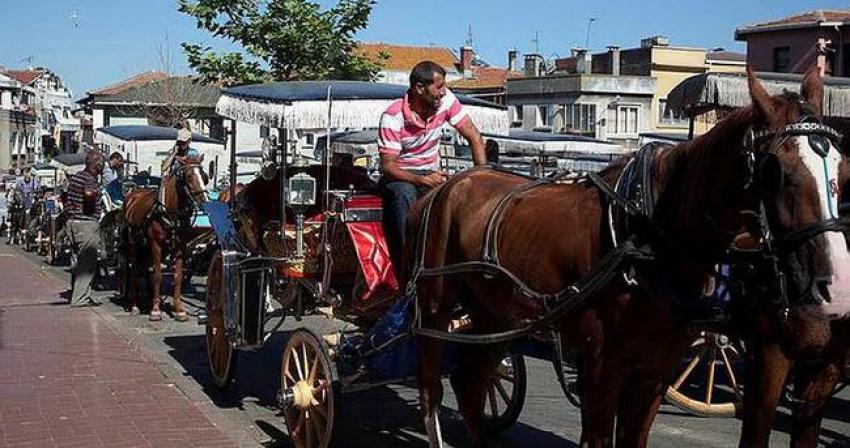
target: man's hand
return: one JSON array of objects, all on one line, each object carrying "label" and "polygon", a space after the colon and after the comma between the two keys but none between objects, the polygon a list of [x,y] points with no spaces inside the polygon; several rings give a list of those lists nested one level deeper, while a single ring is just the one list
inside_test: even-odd
[{"label": "man's hand", "polygon": [[447,177],[444,173],[440,172],[434,172],[423,176],[419,176],[417,180],[417,184],[425,187],[434,188],[438,186],[446,181]]}]

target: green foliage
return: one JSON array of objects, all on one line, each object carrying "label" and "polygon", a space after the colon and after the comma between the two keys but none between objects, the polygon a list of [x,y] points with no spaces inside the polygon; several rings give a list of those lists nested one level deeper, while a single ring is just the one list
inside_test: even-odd
[{"label": "green foliage", "polygon": [[247,56],[242,53],[215,53],[208,47],[190,43],[182,43],[190,65],[205,81],[229,84],[281,80],[348,79],[359,80],[372,80],[376,75],[383,57],[376,61],[354,54],[355,45],[354,36],[357,31],[366,27],[374,0],[339,0],[336,6],[323,10],[319,4],[305,0],[179,0],[179,10],[195,18],[198,28],[209,31],[213,36],[229,40],[243,47]]}]

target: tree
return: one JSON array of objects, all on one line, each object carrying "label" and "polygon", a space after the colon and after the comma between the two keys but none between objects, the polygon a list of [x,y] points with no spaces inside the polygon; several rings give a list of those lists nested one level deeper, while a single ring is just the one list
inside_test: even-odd
[{"label": "tree", "polygon": [[374,0],[341,0],[333,7],[323,10],[319,4],[306,0],[179,0],[179,10],[195,18],[199,29],[207,30],[215,37],[227,39],[242,46],[247,54],[236,52],[218,54],[198,44],[182,43],[190,65],[204,81],[225,84],[249,83],[276,80],[305,80],[330,79],[373,80],[380,68],[381,58],[377,61],[355,54],[354,34],[367,26]]}]

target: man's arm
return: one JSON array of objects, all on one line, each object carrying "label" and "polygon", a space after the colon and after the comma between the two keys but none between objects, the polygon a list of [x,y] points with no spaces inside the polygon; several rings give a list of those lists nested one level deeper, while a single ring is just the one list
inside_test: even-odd
[{"label": "man's arm", "polygon": [[435,172],[425,176],[418,175],[410,172],[399,167],[397,160],[399,155],[388,153],[382,153],[380,156],[381,170],[384,175],[396,180],[407,182],[417,185],[425,186],[433,188],[442,183],[445,179],[444,173]]},{"label": "man's arm", "polygon": [[473,160],[475,166],[484,165],[487,163],[485,145],[482,136],[473,122],[470,118],[465,119],[456,126],[456,130],[469,142],[471,149]]}]

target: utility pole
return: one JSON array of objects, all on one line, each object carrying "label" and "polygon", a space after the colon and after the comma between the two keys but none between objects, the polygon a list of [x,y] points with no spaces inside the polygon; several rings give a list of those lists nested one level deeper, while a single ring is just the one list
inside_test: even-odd
[{"label": "utility pole", "polygon": [[584,48],[589,51],[590,51],[591,32],[592,23],[598,20],[594,17],[589,17],[588,20],[586,34],[586,39]]},{"label": "utility pole", "polygon": [[540,41],[539,32],[535,30],[535,36],[533,40],[532,38],[532,43],[534,44],[535,52],[535,54],[540,54]]}]

